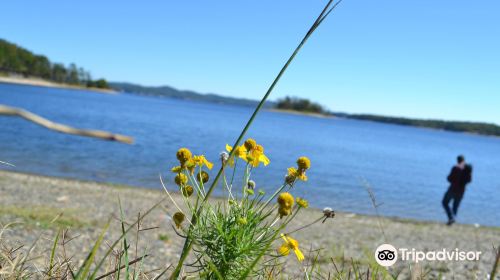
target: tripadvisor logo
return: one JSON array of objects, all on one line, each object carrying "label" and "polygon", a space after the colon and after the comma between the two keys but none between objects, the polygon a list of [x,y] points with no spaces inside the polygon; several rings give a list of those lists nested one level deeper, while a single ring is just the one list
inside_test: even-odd
[{"label": "tripadvisor logo", "polygon": [[375,258],[378,264],[382,266],[387,267],[394,265],[397,261],[398,255],[397,251],[395,247],[389,244],[382,244],[376,249],[375,254]]},{"label": "tripadvisor logo", "polygon": [[375,259],[379,265],[386,267],[394,265],[398,259],[398,253],[402,261],[411,261],[417,263],[421,261],[478,261],[482,252],[478,251],[462,251],[457,248],[454,250],[443,249],[436,251],[419,251],[414,248],[410,249],[404,248],[399,248],[399,251],[393,246],[389,244],[382,244],[375,250]]}]

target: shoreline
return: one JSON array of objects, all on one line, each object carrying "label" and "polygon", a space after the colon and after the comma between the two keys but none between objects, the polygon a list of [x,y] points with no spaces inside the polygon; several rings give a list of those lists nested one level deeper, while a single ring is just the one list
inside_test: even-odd
[{"label": "shoreline", "polygon": [[[112,188],[136,190],[143,190],[164,193],[162,189],[144,186],[110,182],[108,181],[102,181],[90,180],[73,177],[64,177],[41,174],[32,172],[9,170],[0,168],[0,179],[3,172],[30,176],[34,176],[47,179],[62,180],[72,181],[84,184],[98,184]],[[403,217],[397,216],[378,216],[375,214],[371,214],[339,211],[334,209],[336,213],[340,213],[344,215],[357,216],[375,219],[381,218],[391,220],[395,222],[419,224],[423,224],[428,225],[432,224],[437,225],[445,225],[444,221],[429,220]],[[482,228],[496,229],[500,230],[500,226],[464,223],[457,222],[456,224],[461,225],[474,227],[478,225]],[[322,209],[310,205],[309,209],[318,211],[322,211]],[[213,194],[212,199],[217,200],[223,198]],[[180,195],[180,191],[170,191],[176,195]]]},{"label": "shoreline", "polygon": [[[61,227],[70,228],[69,234],[78,238],[67,245],[66,249],[69,255],[74,255],[75,261],[84,259],[104,226],[111,218],[112,224],[106,237],[107,243],[120,235],[120,208],[117,200],[120,199],[125,219],[129,222],[166,196],[162,190],[121,185],[43,176],[0,170],[0,222],[4,225],[14,222],[21,223],[11,227],[3,233],[3,241],[13,246],[23,245],[27,248],[41,236],[33,254],[46,256],[53,244],[52,240]],[[359,262],[360,266],[372,262],[372,253],[380,244],[389,243],[398,248],[415,248],[419,250],[440,250],[444,248],[483,252],[481,258],[478,262],[423,262],[422,267],[429,271],[428,278],[435,278],[441,275],[452,278],[458,275],[468,279],[478,276],[482,280],[491,270],[494,259],[492,245],[500,245],[500,228],[476,227],[471,225],[457,224],[450,227],[439,223],[427,222],[336,212],[336,216],[325,223],[319,223],[300,232],[295,233],[294,238],[301,241],[301,247],[305,250],[322,248],[321,256],[326,261],[320,264],[326,269],[334,271],[331,262],[332,258],[339,262],[343,260]],[[170,215],[176,211],[174,205],[167,199],[143,220],[143,227],[153,229],[144,232],[138,244],[140,250],[151,249],[155,257],[146,260],[143,265],[149,270],[176,262],[184,240],[177,236],[171,224]],[[293,229],[311,222],[311,217],[322,216],[321,210],[311,208],[303,210],[289,227]],[[399,261],[396,265],[390,268],[391,272],[402,270],[402,275],[407,275],[411,263],[407,261]],[[292,265],[283,272],[294,275],[300,267]],[[183,200],[178,193],[170,193],[175,201]],[[293,264],[296,260],[292,258],[283,259]],[[218,198],[210,198],[213,203]]]},{"label": "shoreline", "polygon": [[117,91],[110,89],[91,88],[80,86],[66,84],[62,84],[49,81],[37,78],[25,78],[17,77],[1,76],[0,74],[0,83],[11,84],[42,87],[55,88],[65,89],[78,90],[85,90],[94,92],[98,93],[109,94],[120,94]]},{"label": "shoreline", "polygon": [[273,108],[269,108],[271,109],[265,109],[265,111],[272,112],[288,114],[295,115],[307,116],[311,117],[322,118],[336,118],[336,116],[317,113],[308,112],[304,112],[292,110],[279,109]]}]

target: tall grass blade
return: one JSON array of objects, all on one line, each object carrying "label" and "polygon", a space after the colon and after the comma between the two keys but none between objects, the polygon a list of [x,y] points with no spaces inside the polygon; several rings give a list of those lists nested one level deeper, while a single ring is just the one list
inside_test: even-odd
[{"label": "tall grass blade", "polygon": [[87,257],[75,276],[74,278],[77,280],[81,280],[86,279],[90,271],[90,267],[92,264],[94,260],[98,250],[104,238],[104,236],[108,229],[110,224],[109,220],[108,222],[103,229],[101,233]]},{"label": "tall grass blade", "polygon": [[[130,270],[129,264],[128,247],[126,234],[125,229],[124,216],[120,198],[119,201],[120,212],[121,218],[121,227],[123,239],[124,252],[125,264],[125,271],[126,275],[125,279],[128,280],[129,280],[129,276]],[[120,272],[120,271],[118,271],[118,278],[119,280]]]},{"label": "tall grass blade", "polygon": [[52,274],[52,270],[54,266],[54,264],[55,254],[59,238],[61,232],[59,231],[58,231],[53,244],[51,251],[50,259],[49,264],[48,277],[51,278]]}]

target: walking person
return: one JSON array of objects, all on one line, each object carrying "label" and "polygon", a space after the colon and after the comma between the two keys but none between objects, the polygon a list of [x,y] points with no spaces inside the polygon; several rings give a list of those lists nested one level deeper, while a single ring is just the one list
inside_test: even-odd
[{"label": "walking person", "polygon": [[[464,156],[460,155],[457,158],[457,164],[453,166],[447,179],[450,185],[442,200],[442,204],[445,210],[448,217],[448,221],[447,225],[452,225],[455,221],[455,216],[456,218],[459,206],[464,194],[466,185],[471,182],[472,178],[472,165],[466,164]],[[452,200],[453,201],[451,210],[449,205]]]}]

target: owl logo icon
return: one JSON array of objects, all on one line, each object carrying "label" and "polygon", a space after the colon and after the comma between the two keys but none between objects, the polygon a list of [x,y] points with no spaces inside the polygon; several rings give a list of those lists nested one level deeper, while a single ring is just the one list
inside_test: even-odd
[{"label": "owl logo icon", "polygon": [[397,249],[393,246],[389,244],[382,244],[376,249],[375,254],[375,259],[379,265],[386,267],[388,267],[394,265],[397,260]]}]

